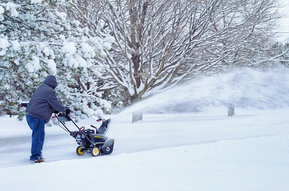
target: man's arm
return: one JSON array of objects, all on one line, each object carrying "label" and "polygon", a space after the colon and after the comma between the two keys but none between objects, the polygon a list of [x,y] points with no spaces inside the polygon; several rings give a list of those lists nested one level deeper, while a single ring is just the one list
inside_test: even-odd
[{"label": "man's arm", "polygon": [[48,102],[51,107],[52,107],[54,111],[65,112],[66,112],[66,109],[57,98],[56,95],[57,94],[53,91],[52,91],[49,96],[48,98]]}]

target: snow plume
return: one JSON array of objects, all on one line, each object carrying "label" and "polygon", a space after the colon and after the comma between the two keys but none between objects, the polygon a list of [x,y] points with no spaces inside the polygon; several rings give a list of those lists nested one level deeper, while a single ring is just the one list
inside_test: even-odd
[{"label": "snow plume", "polygon": [[289,107],[289,98],[288,94],[289,90],[289,68],[280,67],[269,71],[259,71],[251,69],[245,69],[223,74],[219,74],[208,77],[204,77],[191,82],[185,85],[177,87],[148,98],[136,104],[127,110],[127,112],[141,111],[148,112],[166,113],[183,112],[201,111],[209,107],[227,106],[231,104],[243,108],[257,108],[259,109]]}]

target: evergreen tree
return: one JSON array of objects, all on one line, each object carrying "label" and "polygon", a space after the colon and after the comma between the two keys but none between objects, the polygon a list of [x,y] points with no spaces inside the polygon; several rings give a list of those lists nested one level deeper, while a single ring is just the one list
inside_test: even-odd
[{"label": "evergreen tree", "polygon": [[18,113],[18,103],[21,101],[28,101],[34,91],[44,80],[47,75],[52,74],[56,75],[59,83],[56,91],[61,93],[61,101],[72,109],[74,114],[81,116],[87,116],[99,114],[101,109],[110,110],[110,103],[103,99],[103,93],[97,89],[99,81],[102,71],[102,67],[98,64],[97,59],[103,51],[103,49],[110,49],[108,38],[92,36],[87,27],[77,20],[69,20],[66,12],[62,11],[64,7],[70,6],[69,1],[59,0],[32,0],[24,2],[20,0],[10,1],[0,0],[0,67],[0,111],[10,114],[14,114]]}]

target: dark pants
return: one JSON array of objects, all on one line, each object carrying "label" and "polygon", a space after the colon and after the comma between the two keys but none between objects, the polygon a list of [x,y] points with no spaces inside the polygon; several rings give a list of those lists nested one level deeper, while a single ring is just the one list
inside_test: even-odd
[{"label": "dark pants", "polygon": [[32,130],[32,138],[31,153],[30,160],[36,160],[42,157],[42,150],[45,137],[45,130],[44,132],[45,124],[45,120],[43,120],[39,118],[27,115],[26,118],[27,122],[29,126]]}]

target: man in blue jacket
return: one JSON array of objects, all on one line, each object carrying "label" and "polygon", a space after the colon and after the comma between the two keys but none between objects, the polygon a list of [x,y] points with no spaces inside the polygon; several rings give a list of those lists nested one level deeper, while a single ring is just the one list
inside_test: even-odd
[{"label": "man in blue jacket", "polygon": [[69,114],[70,110],[64,107],[57,98],[54,90],[57,86],[57,82],[55,76],[51,75],[45,79],[44,83],[39,86],[34,93],[31,98],[27,106],[26,113],[26,119],[29,126],[32,130],[32,141],[30,161],[33,163],[37,163],[44,162],[44,160],[42,157],[42,149],[45,137],[45,125],[50,119],[53,112],[65,112]]}]

